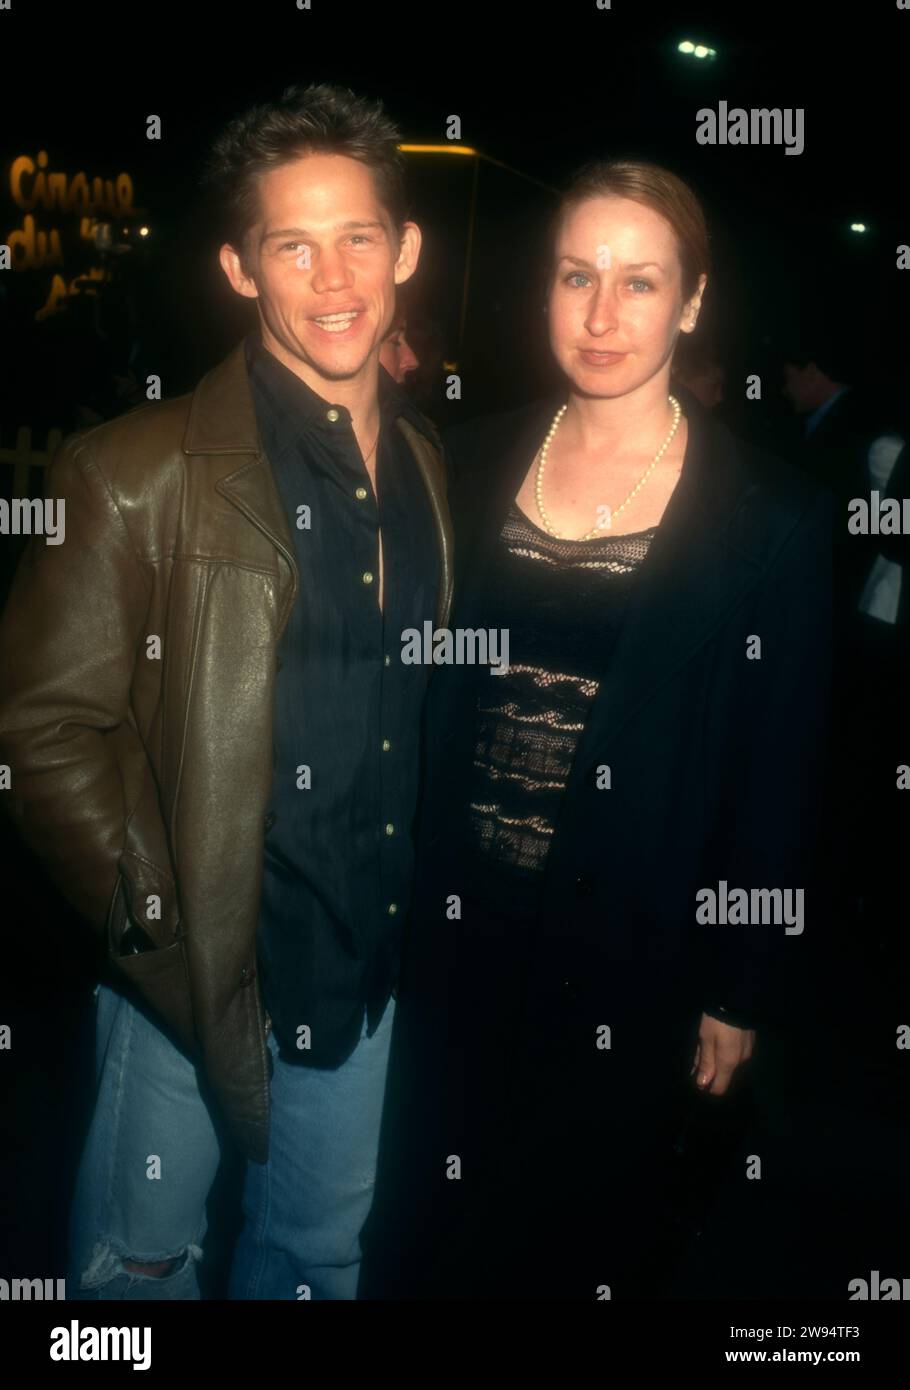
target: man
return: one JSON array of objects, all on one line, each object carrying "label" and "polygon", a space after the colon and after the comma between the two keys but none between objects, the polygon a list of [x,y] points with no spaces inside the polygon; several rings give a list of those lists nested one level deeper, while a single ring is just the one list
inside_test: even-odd
[{"label": "man", "polygon": [[380,363],[397,384],[403,385],[409,375],[419,368],[420,363],[407,337],[407,323],[404,311],[400,310],[397,314],[394,322],[382,345],[380,352]]},{"label": "man", "polygon": [[794,459],[835,494],[835,615],[838,620],[838,633],[849,631],[870,570],[879,552],[876,538],[851,534],[847,528],[849,502],[856,497],[869,499],[870,487],[887,487],[887,474],[881,481],[873,464],[879,445],[887,441],[886,453],[890,465],[903,444],[898,416],[885,396],[848,384],[846,364],[839,360],[838,351],[810,338],[782,352],[782,394],[803,422],[802,447]]},{"label": "man", "polygon": [[11,808],[21,832],[69,900],[103,937],[115,981],[96,990],[98,1096],[73,1202],[69,1283],[78,1298],[196,1298],[207,1195],[219,1162],[222,1120],[247,1160],[243,1228],[230,1281],[234,1298],[355,1297],[361,1228],[370,1204],[400,941],[410,890],[419,720],[427,670],[401,662],[401,632],[428,619],[445,625],[451,598],[451,543],[442,458],[435,432],[379,368],[379,350],[395,313],[395,289],[415,271],[421,232],[406,216],[398,132],[379,106],[323,84],[286,90],[280,101],[246,111],[219,136],[206,175],[227,219],[219,260],[233,290],[257,303],[258,327],[188,395],[142,408],[67,439],[51,467],[47,495],[65,500],[65,544],[30,543],[0,628],[0,758],[12,768]]},{"label": "man", "polygon": [[[821,330],[812,331],[782,352],[783,395],[804,422],[802,448],[795,460],[834,493],[835,655],[829,765],[832,781],[826,792],[825,855],[838,870],[831,880],[834,909],[842,914],[852,934],[874,949],[896,947],[899,935],[892,926],[899,920],[901,852],[907,830],[893,800],[893,777],[904,735],[908,663],[905,584],[900,552],[891,537],[851,527],[853,499],[900,497],[903,483],[897,463],[907,439],[906,407],[886,390],[852,385],[847,363]],[[839,749],[862,750],[854,757],[843,761]]]},{"label": "man", "polygon": [[673,359],[672,380],[690,391],[706,409],[714,410],[724,402],[725,369],[717,356],[711,348],[685,337],[676,347]]}]

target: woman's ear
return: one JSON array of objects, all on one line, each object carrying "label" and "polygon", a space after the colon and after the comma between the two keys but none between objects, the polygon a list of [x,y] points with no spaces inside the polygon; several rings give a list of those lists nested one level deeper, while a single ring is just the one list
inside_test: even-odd
[{"label": "woman's ear", "polygon": [[707,276],[703,273],[699,278],[698,286],[695,292],[684,308],[680,325],[680,330],[688,333],[693,331],[696,325],[701,306],[703,294],[707,283]]}]

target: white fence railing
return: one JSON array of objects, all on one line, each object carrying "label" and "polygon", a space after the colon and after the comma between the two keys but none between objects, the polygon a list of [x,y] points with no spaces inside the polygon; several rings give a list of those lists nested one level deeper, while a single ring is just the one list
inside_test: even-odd
[{"label": "white fence railing", "polygon": [[12,498],[22,498],[30,496],[30,471],[32,467],[46,468],[56,453],[63,439],[63,430],[56,428],[48,430],[45,449],[41,450],[34,448],[32,442],[32,429],[27,426],[20,426],[16,433],[16,442],[13,448],[0,448],[0,464],[13,464],[13,477]]}]

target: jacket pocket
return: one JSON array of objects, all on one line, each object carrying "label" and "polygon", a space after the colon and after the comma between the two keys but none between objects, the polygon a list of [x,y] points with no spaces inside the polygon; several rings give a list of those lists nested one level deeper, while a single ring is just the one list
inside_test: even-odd
[{"label": "jacket pocket", "polygon": [[[130,871],[124,864],[127,856],[122,856],[121,873],[114,892],[107,923],[107,954],[114,971],[128,981],[141,996],[169,1026],[183,1047],[192,1053],[198,1054],[183,938],[179,934],[166,945],[156,945],[154,949],[123,955],[120,949],[124,931],[133,921],[154,941],[152,931],[140,916],[135,916],[129,911],[124,875]],[[155,868],[147,864],[146,870]],[[137,901],[134,888],[133,901]],[[148,885],[143,883],[140,892]]]}]

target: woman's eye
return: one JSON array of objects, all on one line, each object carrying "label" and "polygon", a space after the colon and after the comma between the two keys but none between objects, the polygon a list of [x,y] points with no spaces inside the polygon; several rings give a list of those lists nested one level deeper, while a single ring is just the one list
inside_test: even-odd
[{"label": "woman's eye", "polygon": [[635,279],[628,282],[633,286],[642,286],[647,290],[653,288],[652,284],[646,280],[640,279]]},{"label": "woman's eye", "polygon": [[[589,283],[588,277],[582,272],[572,272],[565,277],[565,283],[569,284],[573,284],[579,280],[584,281]],[[578,287],[576,283],[575,287]]]}]

